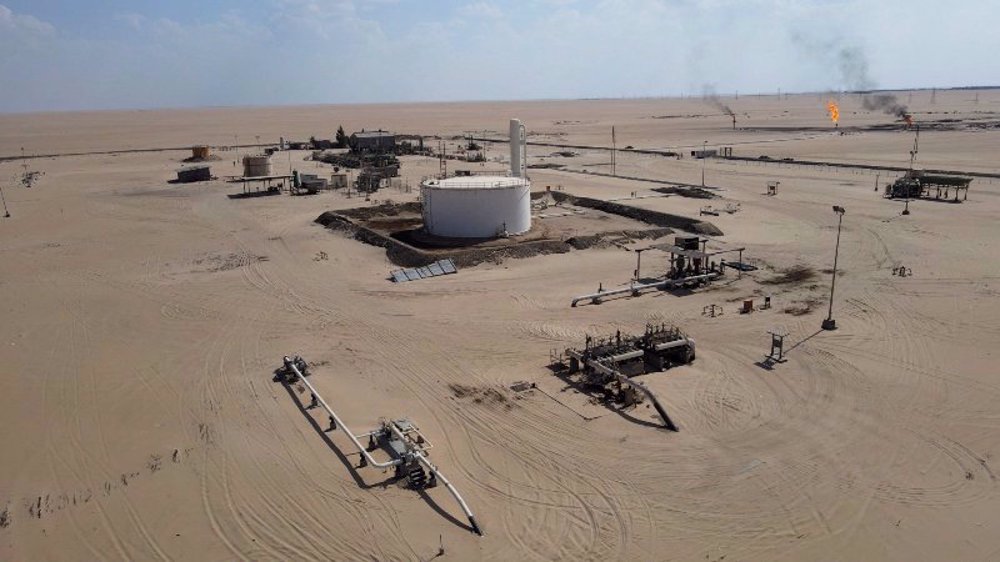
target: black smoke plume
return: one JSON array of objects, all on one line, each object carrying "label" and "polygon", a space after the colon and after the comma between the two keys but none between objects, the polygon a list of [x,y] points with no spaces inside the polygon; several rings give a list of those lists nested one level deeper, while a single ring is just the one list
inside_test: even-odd
[{"label": "black smoke plume", "polygon": [[703,88],[703,99],[712,106],[730,116],[735,116],[735,112],[721,100],[711,87],[707,86]]},{"label": "black smoke plume", "polygon": [[862,105],[866,110],[879,111],[904,119],[909,114],[907,106],[899,102],[896,96],[888,93],[869,93],[875,87],[875,83],[868,75],[868,63],[863,51],[857,47],[842,47],[838,53],[838,65],[844,83],[850,90],[862,93]]}]

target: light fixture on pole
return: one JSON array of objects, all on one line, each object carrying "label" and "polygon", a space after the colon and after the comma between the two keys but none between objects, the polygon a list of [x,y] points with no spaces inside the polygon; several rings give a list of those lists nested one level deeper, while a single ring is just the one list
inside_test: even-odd
[{"label": "light fixture on pole", "polygon": [[637,255],[637,266],[635,272],[635,279],[637,282],[641,280],[641,253],[651,248],[638,248],[634,250]]},{"label": "light fixture on pole", "polygon": [[827,330],[835,330],[837,326],[835,321],[832,316],[832,309],[837,271],[837,267],[839,254],[839,246],[842,222],[842,218],[846,211],[843,207],[834,205],[832,210],[838,214],[838,225],[837,240],[835,250],[835,256],[832,275],[830,300],[829,304],[828,317],[822,323],[822,329]]}]

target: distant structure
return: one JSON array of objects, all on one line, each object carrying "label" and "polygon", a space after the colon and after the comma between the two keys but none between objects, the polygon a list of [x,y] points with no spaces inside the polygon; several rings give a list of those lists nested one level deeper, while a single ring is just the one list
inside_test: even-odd
[{"label": "distant structure", "polygon": [[908,171],[904,177],[898,179],[885,187],[884,198],[949,200],[955,202],[967,200],[968,191],[972,178],[956,176],[938,175],[925,174],[922,170],[914,169]]},{"label": "distant structure", "polygon": [[396,145],[396,136],[392,133],[380,130],[376,131],[363,131],[354,133],[350,137],[350,144],[352,152],[361,153],[376,153],[378,154],[394,152]]},{"label": "distant structure", "polygon": [[192,159],[201,160],[207,160],[210,156],[210,147],[206,145],[197,145],[192,147]]},{"label": "distant structure", "polygon": [[243,157],[244,173],[244,177],[259,177],[271,175],[271,164],[268,155],[248,155]]},{"label": "distant structure", "polygon": [[511,171],[511,175],[515,177],[522,178],[526,177],[526,135],[524,126],[519,119],[511,119],[509,127]]},{"label": "distant structure", "polygon": [[524,147],[525,143],[524,127],[519,120],[511,119],[510,126],[511,167],[509,176],[489,175],[480,176],[468,175],[424,180],[421,186],[423,223],[426,231],[431,235],[456,238],[493,238],[521,234],[531,229],[531,211],[530,182],[526,176]]},{"label": "distant structure", "polygon": [[346,173],[342,172],[335,172],[331,174],[330,185],[331,189],[337,189],[344,188],[348,187],[348,177]]},{"label": "distant structure", "polygon": [[208,181],[212,179],[210,168],[209,166],[193,166],[178,170],[177,175],[177,183],[190,183],[204,181]]}]

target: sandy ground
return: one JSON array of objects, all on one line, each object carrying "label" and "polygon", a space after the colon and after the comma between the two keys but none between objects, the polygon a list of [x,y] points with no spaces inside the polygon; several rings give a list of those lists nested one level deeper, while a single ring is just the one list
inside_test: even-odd
[{"label": "sandy ground", "polygon": [[[0,220],[0,426],[0,560],[197,559],[429,560],[444,546],[443,560],[996,560],[1000,555],[1000,383],[996,369],[1000,329],[1000,263],[995,259],[1000,207],[997,184],[977,179],[963,205],[916,201],[909,216],[874,192],[874,173],[622,155],[618,172],[697,184],[704,166],[707,184],[742,211],[709,218],[726,233],[717,243],[742,247],[768,267],[690,295],[652,294],[570,309],[571,297],[628,281],[635,255],[615,247],[481,265],[450,276],[399,285],[388,283],[385,253],[312,224],[322,211],[366,204],[337,194],[230,200],[230,184],[167,185],[185,151],[44,158],[28,163],[45,174],[33,189],[3,185],[12,218]],[[818,133],[732,132],[726,118],[650,119],[654,115],[713,113],[697,99],[171,111],[0,116],[0,154],[104,150],[226,142],[230,138],[327,135],[339,125],[452,135],[475,129],[504,130],[506,116],[522,116],[530,130],[581,144],[604,144],[614,122],[621,146],[674,147],[739,141],[737,153],[889,163],[906,162],[913,135],[898,132]],[[695,364],[644,377],[682,429],[677,434],[653,427],[653,410],[642,407],[623,417],[567,389],[545,369],[550,350],[581,344],[585,334],[640,330],[645,322],[674,322],[699,341]],[[377,469],[361,468],[342,433],[324,433],[326,417],[303,409],[306,398],[270,380],[283,355],[295,353],[316,364],[311,380],[356,433],[374,427],[380,416],[410,416],[436,445],[431,457],[462,492],[486,531],[481,539],[467,530],[462,513],[442,486],[423,494],[400,488]],[[924,165],[998,172],[1000,130],[922,133],[919,159]],[[822,126],[825,118],[818,96],[734,99],[762,126]],[[540,170],[532,172],[533,183],[605,199],[648,194],[652,184]],[[934,107],[918,91],[911,102],[917,112],[1000,112],[1000,93],[939,92]],[[821,332],[836,230],[833,204],[846,206],[834,313],[840,329]],[[535,381],[539,390],[511,397],[508,406],[453,396],[449,383],[501,389],[517,380]],[[707,202],[674,196],[635,199],[636,206],[691,215]],[[760,367],[774,326],[789,330],[788,361],[768,370]],[[772,270],[798,264],[815,268],[818,277],[797,285],[767,285]],[[409,158],[403,168],[411,183],[438,169],[434,160]],[[772,294],[773,309],[737,315],[739,300]],[[563,161],[575,169],[601,170],[604,154],[586,153]],[[888,120],[880,115],[855,115],[847,99],[843,120],[871,124]],[[644,276],[663,269],[663,254],[643,254]],[[291,164],[304,171],[327,170],[295,153]],[[0,163],[3,181],[21,170],[17,161]],[[417,194],[388,190],[377,199],[410,200]],[[770,180],[782,181],[777,197],[761,195]],[[708,303],[724,307],[718,318],[701,316]],[[890,274],[900,264],[913,269],[911,278]],[[217,175],[233,173],[228,159],[215,165]],[[811,305],[813,311],[797,317],[783,310]],[[532,147],[532,159],[554,151]]]}]

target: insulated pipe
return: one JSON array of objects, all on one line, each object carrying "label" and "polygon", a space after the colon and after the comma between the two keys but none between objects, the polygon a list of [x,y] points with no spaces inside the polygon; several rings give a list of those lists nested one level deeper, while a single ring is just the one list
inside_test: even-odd
[{"label": "insulated pipe", "polygon": [[[598,361],[589,361],[585,363],[590,367],[604,374],[615,377],[619,382],[635,389],[644,394],[650,401],[663,421],[666,428],[672,431],[679,431],[678,427],[673,422],[655,396],[649,389],[644,386],[633,381],[629,378],[616,370],[609,367]],[[582,361],[582,354],[575,352],[570,352],[570,356]]]},{"label": "insulated pipe", "polygon": [[[470,509],[455,487],[450,482],[424,455],[422,452],[414,452],[415,458],[431,472],[448,490],[456,500],[466,515],[475,533],[481,536],[483,534]],[[399,429],[394,423],[390,422],[388,426],[391,432],[399,439],[405,443],[409,440]]]},{"label": "insulated pipe", "polygon": [[641,350],[637,350],[617,355],[611,356],[610,359],[615,362],[625,361],[643,356],[645,353],[645,351],[640,349]]},{"label": "insulated pipe", "polygon": [[378,468],[387,468],[403,464],[403,459],[394,459],[384,462],[379,462],[374,459],[331,408],[297,368],[292,360],[287,355],[283,359],[285,366],[293,371],[301,382],[308,387],[319,403],[329,415],[329,416],[335,420],[337,425],[350,439],[354,443],[358,450],[369,463]]},{"label": "insulated pipe", "polygon": [[653,347],[655,351],[661,351],[677,347],[689,346],[693,348],[695,347],[695,343],[693,339],[687,338],[683,338],[678,340],[667,342],[661,343]]},{"label": "insulated pipe", "polygon": [[636,284],[632,283],[627,287],[605,291],[601,291],[594,293],[576,297],[572,300],[571,307],[575,307],[579,301],[590,300],[596,301],[596,300],[606,296],[611,296],[629,293],[636,293],[640,291],[652,288],[658,288],[669,287],[689,282],[714,279],[721,274],[715,272],[706,274],[677,279],[658,281],[652,283],[642,284]]},{"label": "insulated pipe", "polygon": [[[348,436],[368,462],[374,466],[381,468],[387,468],[403,464],[404,458],[394,459],[387,462],[379,462],[375,460],[336,414],[297,368],[294,362],[286,355],[283,360],[286,367],[291,369],[316,397],[318,402],[336,422],[338,427]],[[474,532],[479,535],[483,534],[468,505],[447,478],[420,452],[413,452],[415,458],[436,476],[438,480],[443,483],[457,501],[469,520]],[[405,443],[408,439],[398,429],[395,424],[391,422],[387,424],[391,432],[399,439]],[[377,430],[362,435],[362,437],[377,434]]]}]

